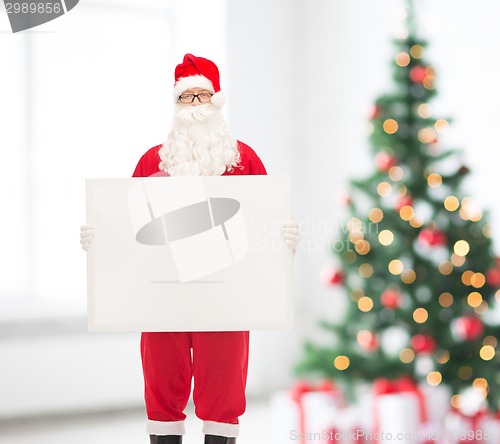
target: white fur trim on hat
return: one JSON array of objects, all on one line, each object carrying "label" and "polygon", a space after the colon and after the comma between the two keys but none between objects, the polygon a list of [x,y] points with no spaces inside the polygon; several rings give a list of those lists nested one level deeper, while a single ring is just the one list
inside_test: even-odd
[{"label": "white fur trim on hat", "polygon": [[182,77],[176,82],[174,86],[174,98],[177,102],[178,97],[185,91],[192,88],[202,88],[214,93],[214,88],[212,82],[207,78],[201,75],[192,75],[194,76]]},{"label": "white fur trim on hat", "polygon": [[205,420],[203,422],[202,433],[210,435],[214,435],[228,437],[238,437],[239,433],[239,424],[235,424],[225,423],[218,422]]},{"label": "white fur trim on hat", "polygon": [[220,108],[224,105],[226,100],[225,95],[223,91],[220,91],[216,93],[211,97],[211,103]]}]

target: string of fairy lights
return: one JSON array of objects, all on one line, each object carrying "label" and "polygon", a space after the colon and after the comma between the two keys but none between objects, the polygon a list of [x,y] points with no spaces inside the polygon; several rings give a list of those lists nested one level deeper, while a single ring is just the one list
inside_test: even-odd
[{"label": "string of fairy lights", "polygon": [[[446,235],[438,230],[429,216],[420,212],[404,183],[408,172],[388,150],[383,149],[375,155],[375,163],[379,170],[386,173],[386,177],[376,184],[376,192],[381,199],[393,198],[391,202],[396,202],[395,208],[386,209],[382,205],[370,208],[367,217],[370,222],[376,225],[384,221],[387,211],[396,212],[400,219],[411,227],[419,230],[418,241],[426,246],[446,248],[448,257],[435,265],[442,276],[449,276],[458,268],[467,267],[467,259],[474,247],[469,240],[459,239],[449,246]],[[465,289],[464,295],[457,296],[448,291],[443,292],[436,298],[443,310],[463,301],[479,318],[461,317],[452,321],[452,327],[463,335],[470,334],[477,340],[482,334],[483,323],[478,319],[490,310],[489,304],[481,292],[487,283],[487,276],[481,271],[467,269],[459,273],[461,282]],[[360,278],[369,279],[375,274],[374,265],[363,259],[372,250],[391,247],[401,235],[396,229],[384,228],[374,236],[366,231],[365,223],[357,217],[353,217],[347,222],[348,240],[355,248],[342,251],[342,261],[349,265],[360,262],[357,271]],[[442,175],[432,169],[426,169],[422,178],[431,190],[442,191],[441,204],[445,211],[455,215],[463,221],[474,224],[483,220],[483,212],[471,197],[460,198],[449,192]],[[424,58],[425,47],[415,43],[408,51],[400,51],[394,56],[397,67],[409,68],[408,75],[413,83],[431,91],[436,87],[436,71],[434,67],[411,61],[419,61]],[[400,350],[398,357],[403,364],[411,364],[420,354],[432,354],[436,364],[447,364],[452,356],[447,349],[437,349],[436,341],[430,335],[418,334],[412,337],[409,345]],[[449,129],[449,121],[443,118],[433,119],[432,107],[424,101],[416,107],[417,115],[426,122],[426,126],[417,131],[416,136],[421,144],[428,147],[429,154],[435,147],[437,139]],[[410,262],[401,257],[393,257],[385,264],[389,273],[398,277],[402,285],[412,285],[417,279],[417,272]],[[472,367],[463,364],[457,370],[458,379],[471,382],[471,386],[486,399],[488,392],[488,380],[482,377],[475,377]],[[374,299],[360,287],[350,289],[349,296],[361,313],[370,313],[376,306]],[[495,359],[498,340],[492,335],[483,338],[476,354],[485,362]],[[375,333],[362,327],[356,334],[356,342],[362,350],[371,351],[377,347],[379,341]],[[387,288],[379,298],[384,308],[399,309],[402,295],[398,288]],[[405,124],[397,117],[391,116],[381,121],[381,128],[387,136],[397,134]],[[412,309],[411,318],[415,324],[422,325],[429,321],[429,311],[421,305]],[[427,367],[426,380],[432,387],[443,383],[443,374],[431,364]],[[343,354],[334,357],[333,366],[340,371],[348,369],[351,364],[349,356]],[[479,231],[486,238],[490,237],[490,224],[484,223]],[[461,394],[455,394],[450,401],[453,406],[458,408]],[[496,290],[494,301],[500,303],[500,290]],[[375,109],[373,117],[380,117]],[[374,131],[373,122],[369,130]],[[500,276],[496,285],[500,286]]]}]

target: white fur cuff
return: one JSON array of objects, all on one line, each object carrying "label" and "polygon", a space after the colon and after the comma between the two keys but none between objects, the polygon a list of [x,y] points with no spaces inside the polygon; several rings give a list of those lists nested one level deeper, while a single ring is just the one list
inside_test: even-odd
[{"label": "white fur cuff", "polygon": [[202,432],[205,434],[220,436],[229,437],[237,437],[239,434],[239,424],[235,424],[223,423],[212,421],[203,421],[203,425]]},{"label": "white fur cuff", "polygon": [[165,422],[161,421],[148,420],[147,422],[146,431],[148,435],[155,435],[159,436],[170,435],[185,435],[185,430],[184,421],[169,421]]}]

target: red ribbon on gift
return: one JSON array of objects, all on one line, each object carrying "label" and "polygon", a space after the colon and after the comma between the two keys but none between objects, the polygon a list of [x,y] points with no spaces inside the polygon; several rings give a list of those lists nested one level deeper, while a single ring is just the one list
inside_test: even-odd
[{"label": "red ribbon on gift", "polygon": [[420,422],[423,423],[427,422],[427,412],[425,402],[425,398],[414,379],[408,376],[401,376],[395,380],[391,380],[384,378],[380,378],[374,381],[373,388],[375,396],[378,396],[386,394],[407,393],[412,393],[417,397],[419,405]]},{"label": "red ribbon on gift", "polygon": [[463,413],[458,409],[454,407],[452,409],[453,413],[466,420],[470,422],[470,429],[474,432],[473,439],[469,439],[468,435],[465,440],[459,440],[457,444],[474,444],[482,441],[476,439],[476,432],[479,428],[480,421],[485,418],[488,414],[487,409],[482,409],[477,412],[473,415],[467,415]]},{"label": "red ribbon on gift", "polygon": [[[417,398],[419,406],[419,410],[420,422],[423,423],[427,422],[427,413],[424,395],[419,389],[415,380],[408,376],[405,375],[393,380],[385,378],[379,378],[374,381],[373,386],[373,391],[375,399],[379,396],[390,394],[409,393],[414,394]],[[374,405],[374,429],[376,433],[380,432],[380,419],[377,405]]]},{"label": "red ribbon on gift", "polygon": [[300,444],[306,444],[305,435],[305,414],[304,407],[302,403],[302,398],[304,394],[314,392],[323,392],[331,394],[332,396],[337,394],[337,391],[332,381],[324,380],[315,386],[307,382],[303,381],[298,382],[291,388],[290,393],[293,400],[297,405],[299,414],[299,422]]}]

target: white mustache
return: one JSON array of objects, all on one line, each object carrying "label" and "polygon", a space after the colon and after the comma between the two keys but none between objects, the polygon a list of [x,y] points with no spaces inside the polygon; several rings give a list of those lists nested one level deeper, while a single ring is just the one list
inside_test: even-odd
[{"label": "white mustache", "polygon": [[214,115],[217,111],[212,104],[209,103],[195,106],[178,105],[176,106],[175,115],[180,121],[185,122],[201,122],[206,120]]}]

